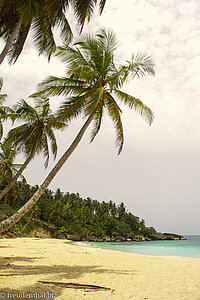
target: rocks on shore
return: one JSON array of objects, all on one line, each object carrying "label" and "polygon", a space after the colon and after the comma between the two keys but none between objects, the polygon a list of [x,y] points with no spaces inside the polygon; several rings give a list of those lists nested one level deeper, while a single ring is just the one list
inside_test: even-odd
[{"label": "rocks on shore", "polygon": [[[84,236],[78,233],[70,234],[65,233],[58,230],[53,226],[49,226],[48,224],[43,224],[42,226],[40,225],[35,226],[34,230],[31,231],[27,236],[42,238],[49,238],[68,239],[74,241],[78,241],[101,242],[120,242],[129,241],[141,242],[145,241],[168,240],[177,240],[186,239],[182,236],[177,234],[171,233],[158,233],[154,235],[148,236],[148,237],[140,235],[134,235],[134,233],[126,234],[120,234],[116,232],[113,232],[111,238],[110,236],[98,237],[91,235],[86,235]],[[19,237],[26,236],[21,233],[17,233],[5,232],[0,237],[9,238]]]},{"label": "rocks on shore", "polygon": [[117,242],[132,241],[139,242],[146,241],[165,240],[180,240],[185,238],[181,235],[169,233],[165,233],[163,234],[156,235],[154,236],[146,237],[139,235],[135,236],[133,235],[125,236],[127,237],[120,235],[115,235],[111,237],[108,237],[108,236],[97,238],[99,237],[93,236],[82,237],[78,234],[67,234],[65,238],[75,241],[81,241],[100,242]]}]

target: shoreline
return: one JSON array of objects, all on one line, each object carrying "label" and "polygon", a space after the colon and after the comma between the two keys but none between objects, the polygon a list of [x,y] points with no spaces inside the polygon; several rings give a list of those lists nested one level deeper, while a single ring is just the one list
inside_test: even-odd
[{"label": "shoreline", "polygon": [[[117,251],[123,253],[128,253],[138,255],[140,255],[152,257],[170,257],[181,258],[185,258],[200,259],[200,257],[192,256],[187,256],[181,255],[183,256],[173,255],[166,255],[152,254],[142,253],[130,251],[124,251],[120,249],[116,249],[103,247],[97,245],[97,243],[96,241],[94,246],[92,243],[93,242],[75,242],[75,243],[88,247],[96,248],[106,250]],[[153,242],[155,241],[151,241],[149,242]],[[111,243],[114,244],[114,242]],[[118,243],[117,241],[116,243]],[[124,243],[123,241],[122,243]],[[99,243],[100,245],[100,242]]]},{"label": "shoreline", "polygon": [[[101,300],[105,298],[118,300],[127,299],[169,300],[186,299],[200,300],[200,260],[195,258],[174,256],[152,256],[135,253],[132,253],[94,247],[89,244],[87,246],[68,240],[29,238],[16,238],[14,239],[0,239],[0,262],[1,268],[0,275],[1,279],[0,284],[0,291],[4,293],[22,293],[33,292],[42,293],[47,292],[59,295],[55,299],[90,299]],[[109,288],[109,290],[94,290],[83,288],[79,288],[60,286],[58,283],[75,283],[92,285]],[[50,283],[45,284],[37,281],[58,282],[57,285]]]}]

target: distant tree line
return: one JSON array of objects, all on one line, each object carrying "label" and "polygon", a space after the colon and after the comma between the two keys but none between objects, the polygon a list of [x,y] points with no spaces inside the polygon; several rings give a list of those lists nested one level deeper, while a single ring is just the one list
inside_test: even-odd
[{"label": "distant tree line", "polygon": [[[149,237],[157,233],[153,227],[146,227],[144,220],[128,212],[123,202],[117,205],[112,201],[106,202],[104,201],[100,202],[89,197],[84,199],[77,193],[64,193],[58,188],[55,193],[49,189],[46,189],[39,202],[33,206],[27,215],[22,218],[20,222],[14,225],[12,230],[23,233],[27,233],[34,229],[35,226],[39,224],[41,225],[45,224],[52,228],[53,228],[53,237],[66,237],[72,235],[77,235],[81,239],[89,240],[97,238],[99,239],[104,237],[113,238],[119,236],[132,239],[138,236],[142,236]],[[4,214],[11,215],[27,202],[36,191],[39,186],[31,186],[23,181],[19,181],[16,185],[16,189],[10,194],[4,209]]]}]

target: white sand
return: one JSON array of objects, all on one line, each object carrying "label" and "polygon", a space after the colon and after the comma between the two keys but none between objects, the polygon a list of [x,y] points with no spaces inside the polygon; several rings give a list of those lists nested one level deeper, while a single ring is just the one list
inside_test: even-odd
[{"label": "white sand", "polygon": [[[155,257],[132,254],[83,246],[65,240],[51,239],[23,238],[18,238],[14,239],[0,239],[0,263],[1,267],[0,276],[0,291],[4,293],[0,295],[6,297],[3,299],[14,299],[14,294],[16,299],[27,299],[30,293],[34,293],[32,299],[41,299],[40,295],[45,295],[47,299],[52,299],[52,293],[57,294],[56,299],[70,300],[79,299],[91,299],[108,300],[112,299],[127,300],[142,300],[146,299],[151,300],[200,300],[200,259],[173,257]],[[37,283],[40,280],[47,281],[98,285],[110,288],[110,290],[99,291],[69,288],[48,284]]]}]

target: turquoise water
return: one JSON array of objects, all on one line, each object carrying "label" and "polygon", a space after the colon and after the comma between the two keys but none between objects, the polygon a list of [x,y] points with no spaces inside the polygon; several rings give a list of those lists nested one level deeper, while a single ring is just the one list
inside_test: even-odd
[{"label": "turquoise water", "polygon": [[165,256],[176,256],[187,257],[200,258],[200,236],[185,236],[186,240],[177,240],[155,241],[133,242],[134,241],[128,242],[107,242],[89,243],[95,246],[102,248],[134,253],[142,254],[146,255]]}]

